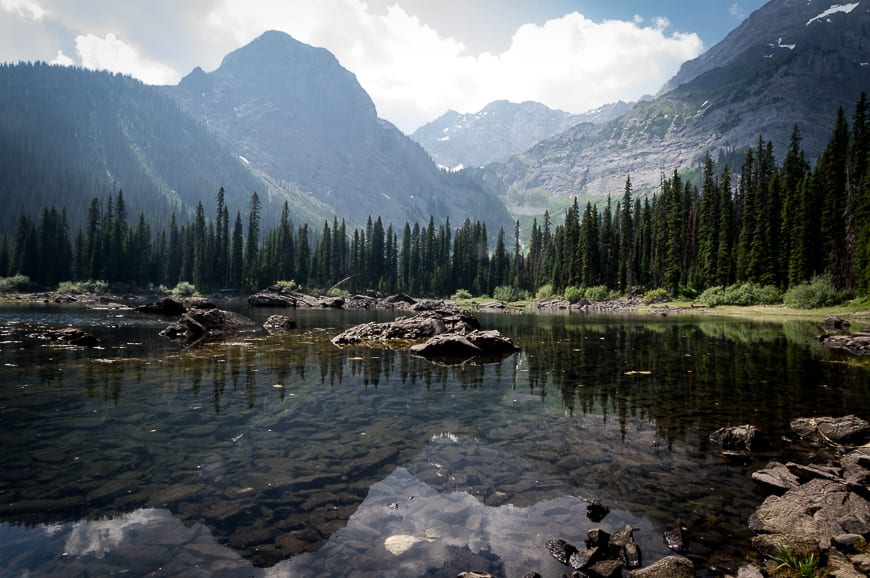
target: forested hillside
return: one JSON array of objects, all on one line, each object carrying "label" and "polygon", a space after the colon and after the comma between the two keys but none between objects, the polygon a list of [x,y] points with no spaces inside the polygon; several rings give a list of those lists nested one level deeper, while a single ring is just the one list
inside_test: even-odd
[{"label": "forested hillside", "polygon": [[65,213],[46,208],[38,222],[21,215],[16,236],[0,243],[0,273],[23,274],[46,286],[68,278],[170,286],[185,281],[205,290],[229,287],[253,290],[284,280],[312,289],[326,289],[344,280],[343,289],[447,296],[462,288],[475,294],[522,296],[539,292],[577,295],[590,288],[627,294],[659,289],[671,295],[696,296],[707,289],[749,283],[774,296],[823,275],[843,295],[870,295],[870,180],[867,176],[870,132],[866,95],[861,94],[850,123],[842,108],[836,113],[830,142],[813,168],[802,150],[798,126],[780,164],[771,142],[762,139],[746,153],[740,168],[717,167],[708,155],[700,189],[674,171],[657,194],[642,199],[634,196],[629,177],[620,199],[609,200],[602,209],[575,201],[555,229],[546,213],[542,223],[533,222],[528,250],[506,240],[521,235],[501,228],[495,235],[494,251],[488,251],[492,234],[484,223],[467,220],[457,228],[449,222],[406,223],[401,229],[371,216],[364,228],[354,229],[336,218],[314,231],[307,224],[293,225],[286,204],[276,227],[261,230],[261,200],[253,193],[243,213],[219,192],[211,219],[200,202],[191,224],[173,223],[155,235],[143,219],[129,225],[123,194],[90,201],[87,226],[69,239]]},{"label": "forested hillside", "polygon": [[173,213],[181,223],[193,216],[195,205],[201,200],[212,213],[216,191],[224,186],[228,200],[241,206],[253,191],[259,191],[269,209],[267,221],[274,226],[283,201],[290,198],[296,219],[318,220],[329,213],[298,193],[255,176],[238,157],[225,150],[205,128],[180,110],[176,103],[156,89],[129,77],[75,68],[26,63],[0,66],[0,196],[4,201],[4,211],[0,212],[0,231],[14,231],[20,212],[36,218],[41,208],[50,205],[65,209],[69,223],[78,227],[86,222],[89,199],[125,191],[128,211],[134,216],[144,211],[150,226],[166,228]]}]

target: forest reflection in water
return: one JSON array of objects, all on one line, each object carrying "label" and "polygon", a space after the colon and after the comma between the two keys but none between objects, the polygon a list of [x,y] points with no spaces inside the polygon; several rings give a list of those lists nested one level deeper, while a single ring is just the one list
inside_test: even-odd
[{"label": "forest reflection in water", "polygon": [[[656,552],[661,529],[680,523],[692,529],[689,555],[708,567],[741,557],[747,516],[756,501],[749,478],[750,469],[782,449],[735,461],[722,460],[708,442],[709,432],[724,425],[754,423],[779,441],[795,416],[868,412],[867,369],[821,348],[814,338],[819,328],[807,322],[765,324],[730,319],[560,316],[482,316],[482,323],[512,337],[523,351],[499,364],[442,367],[394,350],[334,348],[328,339],[348,325],[376,316],[367,313],[297,312],[300,328],[283,337],[258,333],[184,350],[156,336],[156,323],[146,319],[79,318],[104,340],[101,349],[57,348],[30,338],[33,328],[26,320],[2,325],[0,425],[6,450],[0,461],[0,519],[8,524],[61,524],[128,516],[136,512],[167,511],[185,524],[204,524],[216,541],[242,555],[233,563],[269,566],[292,558],[297,572],[306,559],[315,567],[316,552],[330,552],[335,564],[343,558],[328,543],[360,513],[374,484],[409,486],[444,496],[460,492],[487,508],[524,507],[562,498],[599,499],[613,506],[612,524],[639,516],[648,521],[645,549]],[[453,543],[432,565],[465,552],[474,559],[497,549],[482,530],[467,538],[466,550]],[[534,541],[536,531],[585,531],[582,526],[551,515],[526,520],[530,534],[518,540]],[[408,523],[419,530],[439,525],[439,508],[420,508],[420,517]],[[466,504],[450,520],[450,533],[469,525],[475,510]],[[386,559],[361,550],[355,556],[372,561],[371,575],[383,575]],[[532,562],[488,556],[489,567],[526,567]],[[388,522],[367,524],[382,552]],[[35,555],[22,561],[22,569],[47,563]],[[436,540],[427,539],[420,552],[437,548]],[[377,504],[368,516],[382,516],[383,504]],[[25,537],[17,548],[37,547]]]}]

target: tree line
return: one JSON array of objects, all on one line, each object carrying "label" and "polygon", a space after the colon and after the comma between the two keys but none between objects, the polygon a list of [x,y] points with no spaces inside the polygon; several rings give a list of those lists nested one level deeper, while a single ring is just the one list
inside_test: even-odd
[{"label": "tree line", "polygon": [[782,164],[776,162],[772,142],[759,138],[757,145],[747,150],[738,173],[706,157],[698,185],[676,172],[663,178],[659,192],[642,199],[634,196],[630,176],[619,200],[581,206],[576,198],[555,227],[548,212],[532,223],[526,247],[522,247],[519,221],[510,239],[501,227],[492,243],[485,224],[467,219],[456,228],[450,221],[406,224],[400,229],[370,216],[365,227],[350,229],[343,220],[326,221],[314,231],[308,224],[294,225],[286,201],[276,227],[261,232],[261,203],[257,192],[251,194],[245,218],[238,209],[232,219],[223,188],[217,192],[215,214],[209,219],[200,201],[191,222],[179,225],[173,215],[168,228],[154,235],[143,213],[130,225],[123,192],[90,201],[85,225],[71,237],[65,211],[48,208],[36,220],[21,214],[14,239],[0,239],[0,275],[26,274],[33,282],[49,287],[65,280],[102,280],[116,284],[173,287],[185,281],[204,291],[231,288],[253,291],[284,279],[313,290],[339,287],[351,291],[405,292],[416,295],[446,296],[463,289],[477,295],[491,295],[499,288],[509,287],[515,295],[532,294],[547,285],[557,294],[570,287],[602,287],[625,294],[661,287],[671,294],[696,294],[711,287],[751,282],[786,289],[827,274],[838,289],[861,295],[870,294],[870,179],[866,179],[870,139],[866,95],[860,95],[850,124],[842,108],[838,110],[830,142],[812,169],[801,147],[800,130],[795,126]]}]

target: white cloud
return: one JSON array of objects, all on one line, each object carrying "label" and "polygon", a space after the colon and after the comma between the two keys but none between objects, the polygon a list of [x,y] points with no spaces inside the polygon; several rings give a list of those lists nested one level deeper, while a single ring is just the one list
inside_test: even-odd
[{"label": "white cloud", "polygon": [[57,53],[56,58],[49,63],[50,64],[64,66],[74,66],[75,62],[72,58],[66,55],[62,50],[58,50]]},{"label": "white cloud", "polygon": [[383,13],[376,13],[360,0],[305,0],[288,3],[278,0],[263,0],[253,10],[247,1],[223,0],[209,13],[207,21],[214,33],[227,35],[241,45],[268,29],[284,30],[302,42],[330,49],[346,68],[355,73],[378,107],[379,114],[408,132],[450,109],[472,113],[495,99],[533,100],[572,112],[582,112],[616,100],[632,100],[656,91],[677,71],[681,63],[700,54],[704,46],[697,34],[666,34],[669,23],[665,18],[653,19],[653,26],[642,27],[643,20],[594,22],[575,12],[541,25],[527,24],[516,30],[510,48],[499,54],[472,54],[456,39],[443,37],[398,5],[392,5]]},{"label": "white cloud", "polygon": [[46,14],[46,10],[41,7],[38,3],[32,0],[0,0],[0,8],[8,12],[17,14],[22,17],[36,21],[42,20]]},{"label": "white cloud", "polygon": [[[112,33],[107,33],[104,38],[88,33],[89,34],[76,36],[76,48],[83,67],[96,70],[107,70],[113,72],[128,74],[137,78],[148,84],[168,84],[177,82],[179,76],[177,72],[169,66],[142,56],[137,49],[129,45]],[[57,57],[61,58],[62,52]],[[72,60],[64,55],[67,60]]]}]

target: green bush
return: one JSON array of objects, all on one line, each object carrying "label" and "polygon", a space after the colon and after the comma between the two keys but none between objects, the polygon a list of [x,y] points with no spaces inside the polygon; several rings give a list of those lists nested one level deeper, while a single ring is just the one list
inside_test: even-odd
[{"label": "green bush", "polygon": [[295,280],[279,280],[274,284],[279,287],[291,291],[299,290],[299,287]]},{"label": "green bush", "polygon": [[30,279],[26,276],[21,274],[8,277],[0,277],[0,293],[4,293],[29,290],[32,286]]},{"label": "green bush", "polygon": [[567,286],[564,291],[564,298],[569,301],[573,303],[585,298],[584,290],[580,287],[574,286]]},{"label": "green bush", "polygon": [[768,285],[764,286],[749,282],[750,283],[736,284],[724,288],[720,286],[708,288],[696,300],[701,303],[711,307],[723,305],[734,305],[743,306],[780,304],[783,298],[782,293],[778,288]]},{"label": "green bush", "polygon": [[554,290],[552,284],[545,284],[538,289],[536,293],[536,299],[543,300],[551,299],[554,295]]},{"label": "green bush", "polygon": [[508,285],[497,286],[493,291],[493,298],[498,301],[509,302],[514,302],[526,299],[528,298],[528,293],[515,287]]},{"label": "green bush", "polygon": [[472,294],[468,290],[459,288],[452,296],[451,299],[457,301],[469,300],[472,299]]},{"label": "green bush", "polygon": [[643,297],[643,301],[648,304],[653,303],[660,303],[670,301],[670,296],[667,290],[663,288],[657,288],[649,291],[645,293]]},{"label": "green bush", "polygon": [[845,295],[834,287],[831,277],[828,275],[814,277],[809,283],[804,283],[791,288],[786,292],[783,301],[786,306],[794,308],[807,309],[836,305],[845,299]]},{"label": "green bush", "polygon": [[61,293],[78,294],[105,294],[110,287],[106,281],[98,280],[90,280],[88,281],[64,281],[59,284],[57,291]]},{"label": "green bush", "polygon": [[612,292],[604,285],[599,285],[597,286],[586,288],[585,297],[590,301],[595,302],[606,301],[612,298]]},{"label": "green bush", "polygon": [[191,296],[197,293],[196,287],[192,283],[185,281],[181,281],[172,289],[171,294],[178,296]]},{"label": "green bush", "polygon": [[327,296],[332,297],[341,297],[346,298],[350,297],[350,291],[336,287],[331,287],[326,293]]}]

